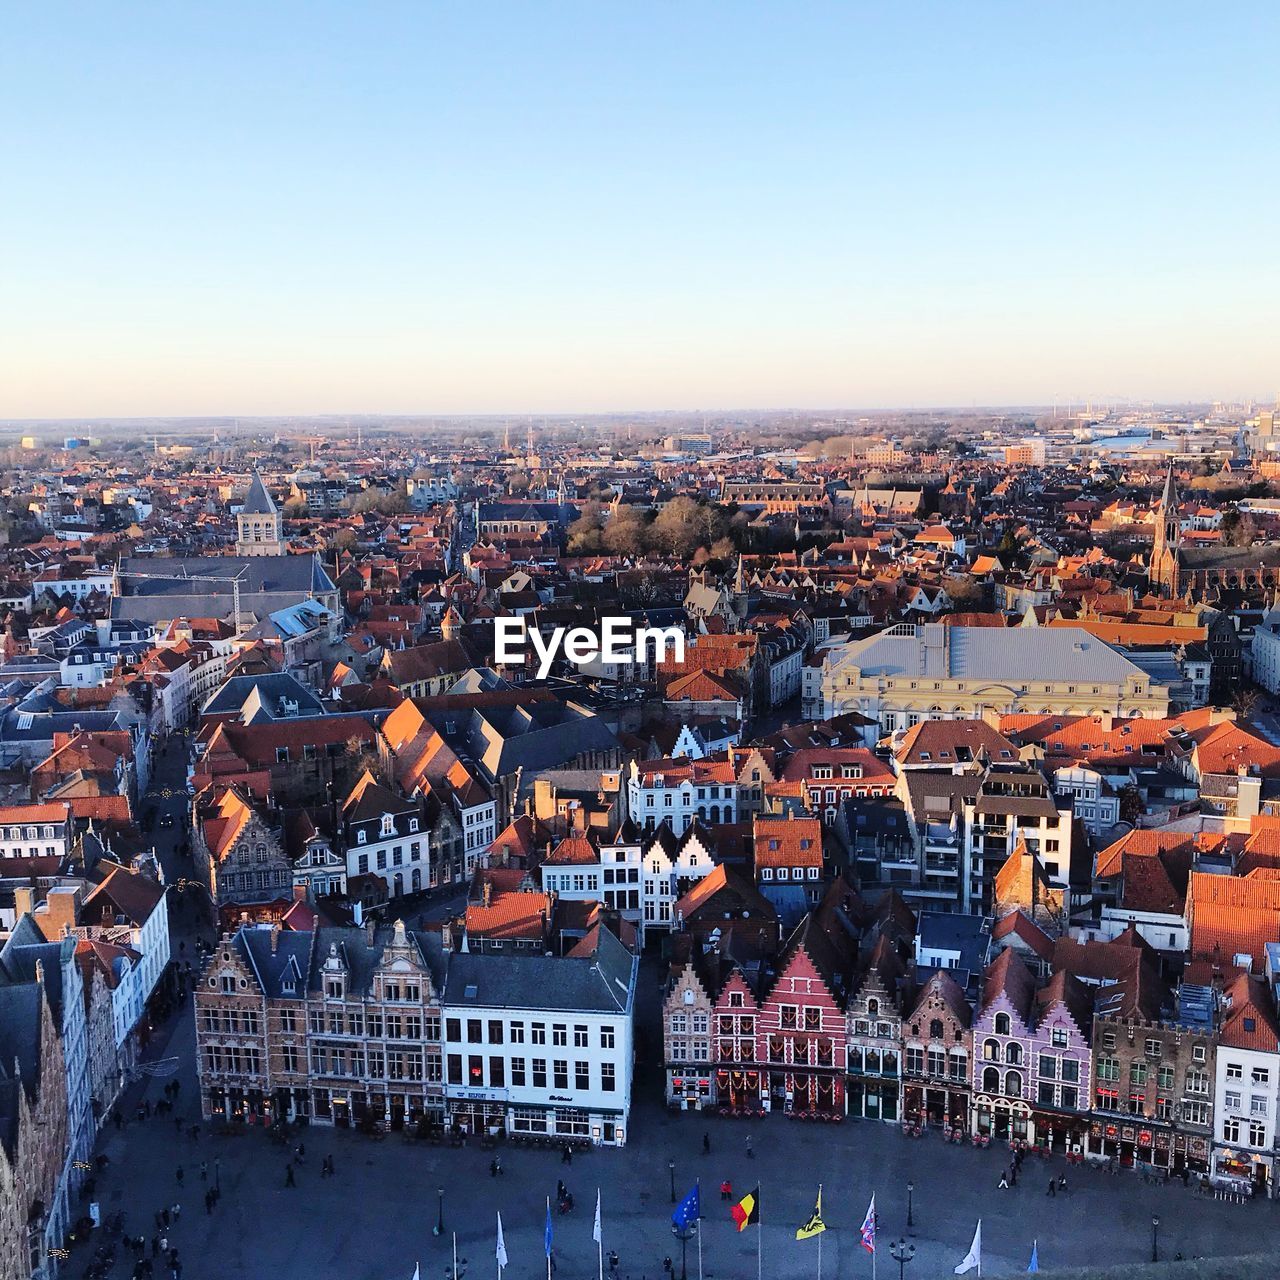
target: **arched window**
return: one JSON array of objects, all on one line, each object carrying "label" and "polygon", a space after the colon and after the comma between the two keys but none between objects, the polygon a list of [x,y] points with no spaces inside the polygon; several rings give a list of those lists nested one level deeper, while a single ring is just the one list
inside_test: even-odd
[{"label": "arched window", "polygon": [[403,876],[401,872],[396,872],[393,881],[393,892],[394,896],[401,896],[403,893]]},{"label": "arched window", "polygon": [[1022,1077],[1020,1072],[1014,1071],[1010,1071],[1006,1073],[1005,1082],[1005,1094],[1008,1096],[1020,1097],[1022,1093]]},{"label": "arched window", "polygon": [[934,1039],[941,1039],[944,1033],[944,1029],[942,1020],[936,1018],[931,1020],[929,1031],[930,1037]]},{"label": "arched window", "polygon": [[877,998],[873,998],[868,1000],[866,1009],[868,1016],[874,1016],[878,1015],[879,1004]]},{"label": "arched window", "polygon": [[984,1091],[990,1093],[994,1093],[999,1091],[1000,1072],[995,1068],[985,1068],[983,1074],[983,1082],[982,1086]]},{"label": "arched window", "polygon": [[1016,1065],[1020,1065],[1022,1061],[1021,1045],[1015,1042],[1012,1042],[1007,1045],[1005,1058],[1006,1062]]},{"label": "arched window", "polygon": [[416,893],[420,891],[421,887],[421,870],[415,868],[412,873],[411,883],[412,885],[412,892]]},{"label": "arched window", "polygon": [[1000,1049],[999,1042],[992,1037],[984,1041],[983,1048],[983,1057],[985,1061],[996,1062],[1000,1062]]},{"label": "arched window", "polygon": [[1010,1016],[1006,1013],[998,1013],[994,1019],[994,1030],[997,1035],[1006,1035],[1010,1034],[1011,1026],[1011,1021]]}]

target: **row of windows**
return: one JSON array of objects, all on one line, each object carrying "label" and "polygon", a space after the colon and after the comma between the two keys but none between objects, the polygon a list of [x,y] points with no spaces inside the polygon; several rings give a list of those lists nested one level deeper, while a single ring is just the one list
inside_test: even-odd
[{"label": "row of windows", "polygon": [[[798,882],[807,879],[816,881],[819,877],[819,867],[810,866],[806,868],[802,867],[791,868],[781,867],[777,868],[776,881],[781,882],[791,881]],[[761,880],[766,881],[774,880],[774,868],[765,867],[761,869]]]},{"label": "row of windows", "polygon": [[440,1058],[435,1055],[424,1055],[420,1050],[388,1050],[384,1053],[381,1049],[343,1046],[312,1046],[310,1054],[311,1071],[315,1074],[400,1081],[440,1081]]},{"label": "row of windows", "polygon": [[30,840],[41,839],[53,839],[58,834],[53,826],[43,826],[38,828],[34,826],[20,827],[6,827],[3,832],[3,838],[12,841],[23,839]]},{"label": "row of windows", "polygon": [[[523,1088],[530,1084],[533,1089],[547,1089],[549,1077],[552,1089],[565,1090],[570,1088],[570,1064],[568,1060],[551,1060],[548,1074],[548,1059],[515,1057],[508,1062],[501,1056],[468,1055],[465,1063],[466,1075],[464,1080],[464,1062],[462,1054],[449,1054],[447,1062],[448,1084],[472,1087],[506,1088],[508,1083],[514,1088]],[[572,1065],[573,1089],[586,1092],[592,1088],[590,1063],[576,1060]],[[611,1062],[600,1063],[599,1088],[605,1092],[614,1092],[617,1086],[616,1065]]]},{"label": "row of windows", "polygon": [[[468,1044],[502,1045],[505,1040],[513,1044],[525,1044],[526,1026],[523,1021],[512,1021],[508,1028],[502,1019],[476,1019],[465,1019],[465,1039]],[[568,1047],[570,1032],[570,1024],[552,1023],[551,1027],[552,1045],[556,1047]],[[588,1024],[572,1024],[573,1044],[575,1048],[589,1048],[590,1030]],[[536,1045],[547,1043],[547,1023],[533,1022],[528,1026],[529,1042]],[[616,1028],[610,1024],[599,1028],[599,1044],[602,1049],[613,1049],[616,1043]],[[449,1018],[446,1025],[447,1040],[460,1043],[463,1039],[463,1019]]]}]

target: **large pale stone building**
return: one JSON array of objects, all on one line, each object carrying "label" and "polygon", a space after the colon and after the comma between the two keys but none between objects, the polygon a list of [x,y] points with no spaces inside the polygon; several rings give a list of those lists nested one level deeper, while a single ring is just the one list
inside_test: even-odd
[{"label": "large pale stone building", "polygon": [[1012,713],[1162,717],[1168,714],[1169,692],[1135,664],[1079,627],[987,629],[934,624],[900,624],[869,638],[855,640],[829,651],[822,670],[823,715],[827,718],[856,711],[875,723],[868,729],[871,737],[909,728],[927,719],[965,719]]}]

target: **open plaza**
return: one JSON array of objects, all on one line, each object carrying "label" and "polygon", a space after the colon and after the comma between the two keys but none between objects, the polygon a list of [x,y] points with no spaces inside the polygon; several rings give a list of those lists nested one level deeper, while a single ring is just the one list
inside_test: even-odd
[{"label": "open plaza", "polygon": [[[640,1075],[627,1148],[578,1152],[567,1166],[559,1149],[434,1145],[393,1134],[383,1140],[318,1125],[302,1127],[287,1146],[260,1129],[236,1127],[231,1135],[189,1134],[197,1115],[189,1009],[153,1047],[153,1063],[178,1062],[172,1075],[159,1070],[128,1094],[123,1127],[106,1126],[99,1149],[110,1158],[96,1186],[104,1218],[122,1211],[125,1235],[145,1235],[149,1255],[157,1211],[182,1205],[166,1235],[179,1252],[183,1280],[304,1275],[319,1280],[409,1280],[417,1264],[424,1280],[451,1280],[456,1232],[459,1277],[497,1275],[494,1232],[501,1211],[508,1260],[506,1280],[534,1280],[546,1274],[544,1232],[547,1197],[551,1197],[556,1280],[589,1280],[599,1265],[591,1228],[597,1187],[601,1193],[604,1255],[617,1251],[621,1278],[657,1280],[669,1256],[679,1277],[682,1251],[671,1230],[672,1202],[700,1180],[702,1197],[702,1275],[709,1280],[751,1280],[762,1248],[763,1275],[781,1280],[817,1276],[817,1240],[795,1240],[823,1186],[822,1275],[829,1277],[871,1277],[872,1259],[860,1246],[859,1229],[873,1192],[880,1221],[876,1273],[890,1278],[899,1270],[888,1250],[902,1236],[915,1248],[906,1278],[947,1276],[967,1252],[978,1217],[983,1223],[983,1275],[1025,1273],[1035,1241],[1041,1270],[1149,1264],[1154,1238],[1160,1259],[1210,1257],[1260,1253],[1280,1246],[1280,1217],[1271,1201],[1234,1203],[1054,1159],[1028,1158],[1014,1187],[998,1187],[1010,1153],[903,1137],[898,1126],[867,1122],[819,1126],[775,1117],[752,1122],[670,1113],[657,1102],[657,1081]],[[737,1232],[720,1188],[728,1179],[734,1201],[759,1185],[762,1225]],[[568,1215],[555,1212],[556,1183],[562,1179],[576,1199]],[[175,1079],[180,1085],[172,1114],[153,1111]],[[110,1276],[130,1276],[135,1255],[123,1252]],[[687,1275],[699,1274],[696,1238],[687,1245]],[[305,1148],[290,1187],[286,1176],[296,1142]],[[1048,1196],[1048,1181],[1066,1175],[1066,1191]],[[143,1096],[153,1104],[151,1119],[134,1118]],[[216,1183],[222,1195],[207,1213],[204,1196]],[[321,1176],[324,1157],[333,1157],[333,1176]]]}]

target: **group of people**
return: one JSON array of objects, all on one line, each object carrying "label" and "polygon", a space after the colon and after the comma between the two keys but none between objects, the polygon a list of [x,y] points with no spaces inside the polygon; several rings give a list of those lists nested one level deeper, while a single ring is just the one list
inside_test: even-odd
[{"label": "group of people", "polygon": [[[284,1185],[288,1188],[296,1187],[296,1181],[295,1168],[301,1168],[305,1162],[305,1146],[300,1141],[294,1149],[293,1155],[286,1166],[285,1181]],[[326,1155],[322,1160],[320,1171],[321,1178],[336,1176],[333,1155]]]},{"label": "group of people", "polygon": [[[998,1189],[1008,1189],[1017,1185],[1018,1178],[1025,1155],[1025,1149],[1020,1148],[1014,1151],[1012,1160],[1007,1170],[1002,1170],[998,1184]],[[1047,1196],[1056,1197],[1059,1192],[1067,1193],[1067,1179],[1064,1173],[1055,1178],[1051,1176],[1048,1183]]]}]

